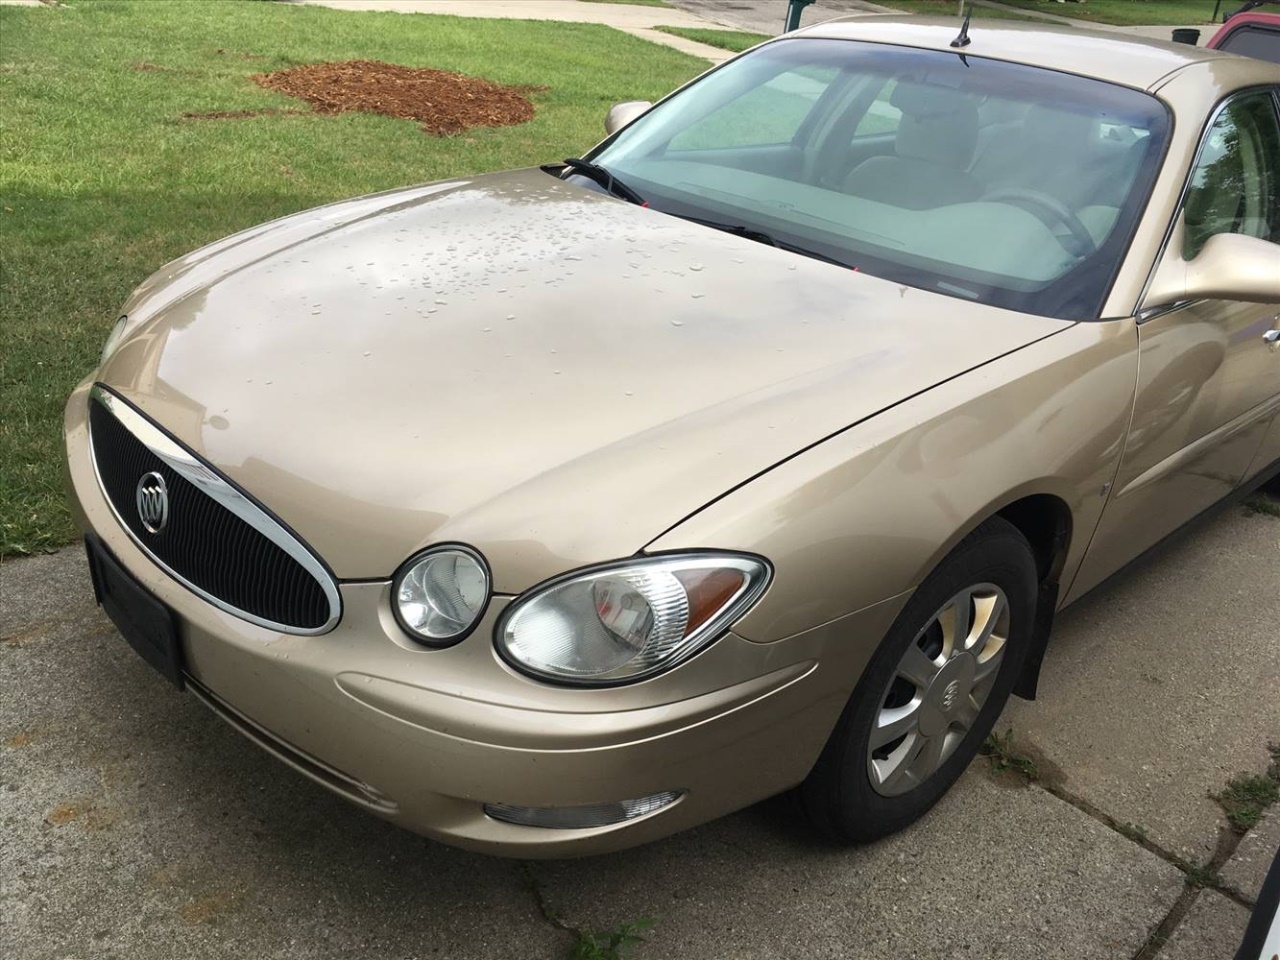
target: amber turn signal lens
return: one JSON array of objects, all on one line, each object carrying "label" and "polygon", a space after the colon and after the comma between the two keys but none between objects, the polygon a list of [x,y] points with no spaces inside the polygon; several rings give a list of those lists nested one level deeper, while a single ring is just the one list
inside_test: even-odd
[{"label": "amber turn signal lens", "polygon": [[747,578],[741,571],[732,569],[709,569],[711,570],[676,571],[674,575],[685,589],[688,599],[689,611],[685,634],[692,633],[713,617],[731,601],[735,594],[743,588]]}]

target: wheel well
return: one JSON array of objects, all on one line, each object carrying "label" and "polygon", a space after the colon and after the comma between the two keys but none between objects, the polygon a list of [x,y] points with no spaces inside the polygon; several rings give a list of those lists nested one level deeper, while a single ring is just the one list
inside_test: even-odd
[{"label": "wheel well", "polygon": [[1008,505],[996,514],[1018,528],[1028,540],[1035,555],[1040,582],[1036,617],[1031,644],[1023,669],[1012,691],[1017,696],[1030,700],[1035,699],[1040,671],[1050,636],[1059,593],[1059,580],[1071,538],[1071,513],[1066,503],[1055,496],[1044,494],[1028,496]]},{"label": "wheel well", "polygon": [[1071,536],[1071,514],[1067,504],[1054,495],[1039,494],[1026,497],[1010,504],[998,511],[998,515],[1018,528],[1028,540],[1036,557],[1040,582],[1057,579],[1062,570]]}]

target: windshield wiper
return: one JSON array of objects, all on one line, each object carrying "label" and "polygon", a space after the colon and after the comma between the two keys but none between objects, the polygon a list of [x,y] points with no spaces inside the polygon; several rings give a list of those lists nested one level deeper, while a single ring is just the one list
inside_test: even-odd
[{"label": "windshield wiper", "polygon": [[722,222],[690,216],[678,216],[682,219],[761,243],[849,269],[856,269],[846,262],[802,246],[780,240],[767,232],[743,225]]},{"label": "windshield wiper", "polygon": [[580,158],[566,158],[563,163],[574,172],[587,177],[600,185],[610,194],[638,205],[644,206],[648,204],[641,195],[618,178],[605,167]]}]

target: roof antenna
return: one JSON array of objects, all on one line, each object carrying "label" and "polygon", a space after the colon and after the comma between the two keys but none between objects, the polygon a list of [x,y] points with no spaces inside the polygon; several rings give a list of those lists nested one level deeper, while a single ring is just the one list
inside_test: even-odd
[{"label": "roof antenna", "polygon": [[968,3],[965,12],[965,17],[958,36],[949,43],[952,48],[964,48],[970,44],[971,40],[968,34],[972,12],[972,3]]}]

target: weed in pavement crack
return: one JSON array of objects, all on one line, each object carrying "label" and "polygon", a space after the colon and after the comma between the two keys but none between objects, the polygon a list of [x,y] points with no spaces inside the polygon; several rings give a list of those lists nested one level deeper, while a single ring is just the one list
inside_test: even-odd
[{"label": "weed in pavement crack", "polygon": [[1185,889],[1166,916],[1153,930],[1132,960],[1153,960],[1181,923],[1203,889],[1212,888],[1244,907],[1252,909],[1255,903],[1239,891],[1225,884],[1219,872],[1234,854],[1243,836],[1259,819],[1263,810],[1280,800],[1280,745],[1268,744],[1271,762],[1265,774],[1241,774],[1231,779],[1221,794],[1211,795],[1223,808],[1230,824],[1220,828],[1217,849],[1207,865],[1194,864],[1151,843],[1143,833],[1140,837],[1131,836],[1124,828],[1132,825],[1117,825],[1114,820],[1095,808],[1093,814],[1145,848],[1167,860],[1185,873]]},{"label": "weed in pavement crack", "polygon": [[644,942],[645,938],[641,934],[656,922],[648,917],[622,923],[615,930],[595,931],[575,926],[564,920],[549,903],[532,866],[528,863],[521,863],[521,869],[540,913],[547,922],[558,929],[571,934],[574,938],[567,955],[567,960],[624,960],[633,945]]},{"label": "weed in pavement crack", "polygon": [[1222,792],[1210,795],[1224,810],[1233,829],[1241,836],[1258,823],[1265,809],[1280,800],[1280,745],[1269,744],[1268,749],[1271,756],[1271,762],[1266,772],[1259,774],[1244,773],[1232,778]]}]

